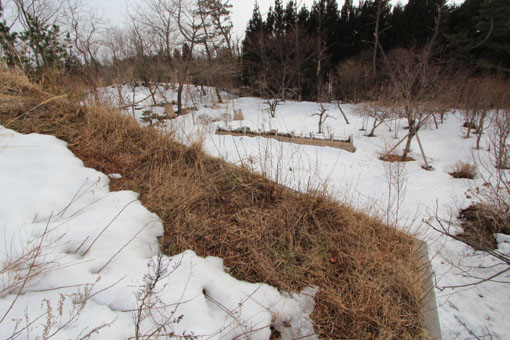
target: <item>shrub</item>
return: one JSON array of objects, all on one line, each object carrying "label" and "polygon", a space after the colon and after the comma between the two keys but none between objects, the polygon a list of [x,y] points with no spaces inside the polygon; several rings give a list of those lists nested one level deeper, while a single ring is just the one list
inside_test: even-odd
[{"label": "shrub", "polygon": [[449,174],[453,177],[459,179],[461,178],[466,179],[472,179],[476,178],[477,170],[476,166],[473,164],[471,164],[463,162],[459,162],[453,167],[452,171]]},{"label": "shrub", "polygon": [[459,216],[460,224],[464,230],[464,233],[457,235],[460,239],[478,250],[495,249],[497,248],[497,242],[493,234],[499,233],[510,234],[510,218],[509,214],[498,210],[493,206],[488,204],[478,203],[472,205],[467,208],[461,210]]}]

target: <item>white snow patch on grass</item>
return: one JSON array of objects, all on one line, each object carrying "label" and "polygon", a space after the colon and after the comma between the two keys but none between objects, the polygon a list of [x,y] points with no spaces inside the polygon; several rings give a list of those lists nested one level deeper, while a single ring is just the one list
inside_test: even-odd
[{"label": "white snow patch on grass", "polygon": [[[164,233],[160,219],[140,204],[136,193],[128,191],[109,192],[109,177],[85,166],[67,148],[65,143],[54,137],[35,134],[25,135],[0,127],[0,261],[0,333],[4,339],[24,338],[29,339],[76,339],[90,334],[90,339],[128,339],[140,335],[154,334],[153,339],[171,334],[178,336],[191,335],[209,339],[232,339],[236,338],[269,339],[271,325],[280,330],[286,340],[298,337],[314,339],[312,323],[308,316],[313,312],[315,289],[306,289],[300,294],[281,293],[271,286],[238,281],[226,273],[221,259],[212,257],[200,258],[191,250],[169,258],[158,254],[158,237]],[[150,296],[143,293],[154,282]],[[148,279],[158,271],[158,280]],[[150,313],[139,306],[152,308]]]}]

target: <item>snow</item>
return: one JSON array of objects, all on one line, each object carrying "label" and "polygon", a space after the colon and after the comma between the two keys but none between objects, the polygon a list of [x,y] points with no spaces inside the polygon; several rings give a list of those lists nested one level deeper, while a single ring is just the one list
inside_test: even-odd
[{"label": "snow", "polygon": [[[269,339],[271,326],[280,329],[285,339],[300,337],[314,339],[312,323],[309,316],[313,310],[316,288],[306,288],[300,294],[280,292],[271,286],[238,281],[226,273],[221,259],[212,257],[200,258],[191,250],[169,258],[159,253],[157,237],[164,232],[159,218],[141,205],[136,193],[128,191],[109,192],[109,177],[85,166],[67,148],[65,143],[53,137],[35,134],[25,135],[0,127],[0,221],[3,231],[0,235],[0,338],[55,339],[125,339],[152,334],[151,339],[166,339],[168,334],[179,336],[193,335],[209,339],[232,339],[246,336],[252,339]],[[150,305],[152,313],[146,311]]]},{"label": "snow", "polygon": [[[425,149],[428,161],[433,168],[430,172],[423,169],[424,163],[415,138],[410,155],[417,161],[402,163],[381,162],[378,158],[407,133],[404,120],[380,126],[376,131],[376,137],[365,137],[366,132],[359,129],[368,124],[359,114],[361,105],[341,105],[351,124],[346,124],[335,104],[325,104],[332,117],[327,120],[322,135],[317,135],[318,117],[311,116],[320,109],[317,103],[288,101],[278,107],[276,117],[271,119],[263,99],[251,98],[227,98],[224,104],[211,105],[214,97],[201,98],[196,97],[186,105],[198,108],[189,114],[161,124],[159,128],[171,130],[184,144],[203,139],[205,149],[209,154],[223,158],[232,163],[246,166],[296,190],[325,189],[339,200],[353,205],[369,213],[385,216],[388,222],[412,233],[427,243],[434,273],[435,289],[443,339],[508,339],[508,325],[510,321],[510,286],[507,274],[496,281],[463,288],[449,288],[456,285],[464,285],[492,275],[504,268],[504,264],[492,257],[474,250],[463,243],[448,238],[431,228],[426,222],[434,223],[433,217],[437,216],[448,221],[455,218],[459,209],[468,206],[474,201],[471,192],[482,184],[480,177],[474,180],[454,179],[448,174],[459,161],[473,163],[475,159],[484,162],[490,157],[488,151],[474,151],[475,137],[466,140],[462,115],[451,111],[437,130],[432,121],[420,131],[419,135]],[[217,127],[236,129],[244,127],[260,131],[276,130],[281,133],[328,138],[354,138],[355,154],[334,148],[291,144],[261,137],[218,135],[214,133]],[[499,251],[510,255],[510,237],[498,234]],[[232,121],[233,111],[241,108],[244,121]],[[479,166],[478,170],[485,178],[490,175],[492,166]],[[188,86],[188,93],[198,93],[198,87]],[[372,122],[371,118],[368,122],[370,130]]]},{"label": "snow", "polygon": [[[269,324],[280,330],[286,340],[314,333],[309,316],[313,308],[314,288],[306,289],[300,294],[279,292],[266,285],[240,282],[229,276],[219,258],[199,258],[191,250],[170,258],[158,256],[157,236],[163,234],[159,218],[147,211],[132,192],[108,192],[108,176],[86,168],[66,148],[64,143],[52,137],[36,135],[20,135],[5,129],[0,131],[0,222],[4,230],[0,251],[2,263],[34,250],[43,239],[42,254],[37,257],[37,276],[27,282],[24,295],[20,295],[9,314],[0,324],[0,334],[10,336],[17,322],[21,330],[28,320],[38,320],[28,327],[31,338],[43,333],[47,318],[48,302],[52,307],[51,315],[62,323],[69,319],[69,314],[55,317],[62,295],[67,312],[73,310],[73,302],[84,296],[90,296],[78,319],[61,331],[59,338],[74,338],[82,331],[88,332],[104,323],[109,324],[91,338],[123,339],[135,336],[134,318],[149,277],[154,275],[159,262],[166,271],[153,290],[158,293],[144,301],[162,311],[150,319],[142,309],[140,327],[143,334],[156,330],[159,323],[167,321],[168,326],[159,332],[230,339],[242,334],[253,339],[269,339]],[[448,174],[458,161],[473,163],[474,159],[485,161],[490,156],[486,151],[474,152],[474,138],[465,139],[461,115],[450,112],[437,130],[431,121],[419,134],[433,171],[426,171],[415,139],[410,155],[417,161],[402,163],[385,163],[377,158],[407,133],[404,120],[377,128],[375,137],[365,137],[366,132],[359,129],[368,123],[358,114],[361,105],[341,105],[351,124],[346,124],[335,104],[325,104],[332,117],[326,121],[323,135],[316,135],[318,118],[311,116],[319,110],[318,103],[289,101],[278,107],[276,117],[270,118],[263,100],[255,98],[235,98],[222,91],[225,104],[214,104],[214,89],[185,86],[185,105],[196,107],[190,114],[159,123],[160,128],[169,130],[185,144],[202,139],[207,153],[248,167],[296,190],[325,189],[339,200],[353,205],[369,213],[378,214],[427,242],[436,286],[435,291],[443,339],[507,339],[510,320],[510,286],[507,274],[494,282],[459,288],[449,287],[463,285],[494,274],[505,267],[498,260],[472,249],[463,243],[447,238],[424,223],[436,215],[447,220],[456,216],[459,209],[467,207],[474,199],[472,194],[481,184],[481,178],[473,180],[455,179]],[[278,132],[323,138],[354,137],[355,154],[334,148],[292,144],[261,137],[238,137],[214,134],[218,126],[232,129],[247,127],[253,130]],[[148,90],[140,86],[124,86],[120,88],[126,104],[135,98],[136,106],[125,111],[139,120],[146,109],[162,115],[165,99],[156,94],[157,106],[152,106]],[[13,301],[22,277],[31,261],[25,261],[20,271],[2,271],[2,292],[0,296],[0,311],[6,310]],[[510,236],[497,234],[498,250],[510,255]],[[103,90],[103,97],[115,104],[119,103],[116,87]],[[244,121],[232,121],[233,111],[239,109],[243,111]],[[168,83],[164,92],[169,101],[177,97]],[[485,178],[490,176],[491,166],[477,168]],[[123,174],[109,174],[113,181]],[[18,283],[6,294],[4,289]],[[292,328],[283,327],[291,320]]]}]

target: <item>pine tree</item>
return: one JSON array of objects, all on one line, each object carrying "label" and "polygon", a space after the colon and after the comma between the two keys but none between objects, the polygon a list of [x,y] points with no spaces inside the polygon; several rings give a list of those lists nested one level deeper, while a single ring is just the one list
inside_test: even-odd
[{"label": "pine tree", "polygon": [[345,0],[340,12],[339,25],[339,36],[337,41],[337,45],[338,53],[342,56],[342,60],[347,59],[353,56],[357,51],[353,48],[356,44],[354,40],[355,34],[356,11],[353,5],[352,0]]},{"label": "pine tree", "polygon": [[284,21],[284,28],[286,33],[292,32],[298,23],[298,15],[296,6],[295,2],[291,0],[287,4],[285,10],[283,21]]},{"label": "pine tree", "polygon": [[403,46],[405,31],[407,22],[404,11],[404,6],[400,3],[399,3],[393,7],[391,15],[389,18],[389,24],[391,27],[387,33],[387,43],[386,48],[389,50]]},{"label": "pine tree", "polygon": [[264,33],[271,35],[275,32],[275,22],[276,20],[275,15],[273,9],[273,7],[271,6],[268,11],[266,18],[266,19],[264,22]]},{"label": "pine tree", "polygon": [[304,6],[302,6],[299,11],[297,16],[298,24],[305,28],[308,27],[308,23],[310,18],[310,11]]},{"label": "pine tree", "polygon": [[275,0],[273,13],[274,17],[274,29],[273,33],[278,36],[284,34],[285,28],[285,23],[284,18],[285,14],[284,10],[282,6],[281,0]]},{"label": "pine tree", "polygon": [[39,70],[44,68],[48,68],[58,66],[63,66],[68,58],[68,54],[64,45],[60,40],[61,36],[59,26],[53,25],[42,24],[38,18],[26,12],[26,20],[28,29],[20,34],[20,39],[26,43],[29,46],[33,53],[32,58],[26,60],[25,68],[32,69],[35,65],[35,70]]},{"label": "pine tree", "polygon": [[242,44],[242,82],[246,85],[250,85],[252,76],[258,72],[259,72],[261,59],[259,53],[260,47],[263,43],[266,28],[260,12],[260,9],[256,1],[252,16],[247,25],[245,33],[245,38]]},{"label": "pine tree", "polygon": [[445,6],[445,0],[409,0],[409,1],[404,8],[404,14],[405,22],[402,33],[401,40],[402,47],[414,47],[419,48],[424,46],[433,35],[438,9]]},{"label": "pine tree", "polygon": [[3,19],[3,9],[0,2],[0,57],[3,57],[9,66],[13,66],[20,63],[21,61],[19,57],[15,48],[16,44],[17,36],[16,32],[11,32],[9,27]]},{"label": "pine tree", "polygon": [[229,0],[198,0],[199,13],[204,17],[209,19],[210,34],[214,35],[211,40],[218,38],[222,40],[218,45],[226,44],[228,50],[232,52],[231,35],[233,27],[230,15],[231,13],[232,5]]},{"label": "pine tree", "polygon": [[481,37],[486,37],[486,41],[482,40],[479,44],[484,51],[480,54],[494,64],[503,66],[507,68],[505,71],[510,72],[510,40],[510,0],[484,0],[480,6],[479,16],[475,19],[477,20],[476,28]]}]

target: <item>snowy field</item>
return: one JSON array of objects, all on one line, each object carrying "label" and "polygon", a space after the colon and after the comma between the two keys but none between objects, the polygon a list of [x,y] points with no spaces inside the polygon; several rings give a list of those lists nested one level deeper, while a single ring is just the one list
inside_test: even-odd
[{"label": "snowy field", "polygon": [[285,339],[303,338],[314,339],[312,324],[308,316],[313,311],[315,288],[306,289],[300,294],[279,292],[269,285],[240,282],[225,273],[222,260],[214,257],[200,258],[190,250],[170,258],[158,253],[158,236],[164,232],[159,218],[143,207],[133,191],[109,192],[109,177],[83,165],[67,148],[65,143],[53,137],[34,134],[22,135],[0,126],[0,223],[3,231],[0,236],[0,339],[165,339],[167,335],[196,336],[200,339],[232,339],[236,338],[269,339],[270,325],[281,331]]},{"label": "snowy field", "polygon": [[[285,340],[311,335],[311,326],[308,316],[313,309],[313,288],[308,289],[300,294],[279,292],[267,285],[238,282],[225,272],[220,258],[198,258],[191,250],[171,258],[159,255],[157,238],[164,231],[158,217],[146,210],[133,192],[108,192],[109,177],[94,170],[88,169],[68,151],[64,143],[51,136],[23,135],[0,128],[0,222],[5,231],[0,237],[1,285],[0,298],[0,335],[4,338],[35,338],[78,339],[90,334],[92,339],[135,339],[137,335],[159,334],[194,335],[207,339],[231,339],[236,338],[269,339],[269,324],[284,331]],[[461,115],[450,113],[436,131],[432,123],[419,134],[433,171],[425,171],[417,144],[413,143],[411,156],[417,161],[405,163],[386,163],[378,160],[378,156],[406,134],[404,121],[378,127],[375,137],[366,137],[360,128],[368,122],[358,114],[360,106],[342,105],[351,124],[346,124],[335,104],[326,105],[331,117],[325,122],[323,138],[353,137],[356,153],[338,149],[283,143],[272,139],[215,135],[216,126],[308,134],[317,132],[318,118],[311,115],[319,110],[318,104],[307,102],[287,102],[277,108],[276,118],[270,118],[263,101],[256,98],[231,98],[224,92],[225,103],[217,104],[212,90],[187,86],[184,96],[188,106],[195,106],[197,110],[173,120],[160,122],[160,128],[170,130],[185,144],[203,139],[205,150],[210,154],[250,168],[296,190],[325,189],[336,198],[373,214],[378,214],[427,242],[435,275],[437,301],[443,339],[509,339],[510,309],[510,284],[490,282],[471,287],[451,289],[445,287],[477,281],[473,277],[487,277],[501,269],[501,264],[459,242],[446,238],[422,222],[436,215],[447,219],[471,203],[469,191],[480,184],[480,180],[453,179],[448,173],[460,159],[472,163],[473,157],[487,159],[488,153],[474,154],[474,139],[465,139]],[[140,120],[146,110],[163,115],[163,105],[152,107],[147,89],[124,86],[120,92],[126,104],[134,100],[137,104],[126,112]],[[510,236],[498,235],[499,251],[510,253]],[[108,88],[103,95],[117,104],[117,88]],[[234,110],[243,111],[244,121],[232,121]],[[176,96],[169,87],[164,96],[171,99]],[[164,98],[156,95],[157,104],[163,104]],[[283,327],[291,319],[292,328]],[[156,313],[146,312],[150,305]]]},{"label": "snowy field", "polygon": [[[223,92],[224,104],[215,103],[214,90],[190,86],[184,91],[188,105],[198,109],[169,122],[163,122],[160,127],[172,131],[184,144],[203,139],[207,153],[265,174],[276,181],[298,190],[325,189],[340,201],[349,203],[365,211],[385,217],[389,223],[395,223],[401,228],[412,232],[427,243],[435,276],[437,304],[443,339],[510,339],[510,289],[509,276],[499,277],[498,282],[486,282],[479,285],[460,288],[448,288],[471,283],[490,276],[505,268],[504,264],[459,242],[446,237],[431,228],[425,221],[433,222],[435,216],[448,220],[454,219],[460,209],[468,207],[476,197],[471,193],[483,184],[479,174],[476,180],[456,179],[448,175],[458,162],[479,163],[478,170],[484,178],[488,178],[493,167],[490,163],[486,140],[482,139],[482,151],[475,151],[475,134],[469,139],[464,138],[466,131],[462,126],[465,118],[458,112],[448,112],[443,123],[436,128],[432,120],[419,133],[428,161],[433,168],[430,172],[423,169],[424,163],[415,138],[410,154],[416,161],[404,163],[382,162],[377,158],[407,134],[405,119],[382,125],[375,132],[376,137],[366,137],[367,131],[361,131],[362,126],[371,129],[373,120],[360,115],[363,105],[341,105],[351,124],[346,123],[335,104],[326,104],[330,116],[323,125],[323,135],[317,135],[318,117],[312,114],[319,112],[319,104],[310,102],[287,102],[277,107],[276,117],[271,119],[263,100],[255,98],[231,98]],[[246,127],[255,130],[318,136],[327,139],[353,136],[356,149],[354,153],[332,148],[291,144],[260,137],[237,137],[214,134],[217,126],[234,129]],[[139,86],[134,97],[129,88],[123,87],[126,99],[137,98],[137,109],[128,111],[139,119],[150,104],[147,90]],[[510,254],[510,236],[498,234],[498,250],[506,254]],[[244,117],[243,121],[231,121],[235,111],[241,109]],[[164,97],[176,99],[170,89]],[[162,114],[161,108],[154,108],[155,112]]]}]

